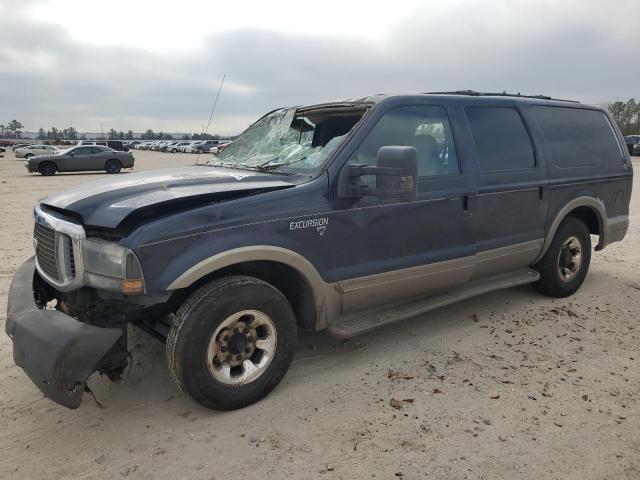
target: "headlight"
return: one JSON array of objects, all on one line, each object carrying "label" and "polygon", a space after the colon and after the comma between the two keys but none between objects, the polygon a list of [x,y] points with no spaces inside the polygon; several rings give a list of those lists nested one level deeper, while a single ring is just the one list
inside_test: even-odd
[{"label": "headlight", "polygon": [[136,255],[131,250],[114,243],[98,240],[88,239],[83,242],[83,257],[86,283],[91,286],[108,290],[118,291],[127,294],[140,294],[145,292],[145,285],[142,270]]}]

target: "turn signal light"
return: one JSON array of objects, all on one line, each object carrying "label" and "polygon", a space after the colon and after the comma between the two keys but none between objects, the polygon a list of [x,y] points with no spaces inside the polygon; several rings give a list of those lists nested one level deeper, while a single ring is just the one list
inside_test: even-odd
[{"label": "turn signal light", "polygon": [[139,294],[144,293],[144,281],[141,279],[128,279],[126,280],[122,280],[121,287],[122,292],[126,294]]}]

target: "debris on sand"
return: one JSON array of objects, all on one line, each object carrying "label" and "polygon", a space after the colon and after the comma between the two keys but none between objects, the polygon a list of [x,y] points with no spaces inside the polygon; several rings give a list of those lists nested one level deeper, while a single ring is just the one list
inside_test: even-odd
[{"label": "debris on sand", "polygon": [[410,374],[390,369],[387,374],[387,378],[393,381],[400,380],[410,380],[414,379],[414,376],[410,375]]}]

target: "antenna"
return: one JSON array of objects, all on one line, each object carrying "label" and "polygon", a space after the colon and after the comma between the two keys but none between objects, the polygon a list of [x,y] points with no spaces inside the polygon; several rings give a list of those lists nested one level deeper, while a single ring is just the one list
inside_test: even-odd
[{"label": "antenna", "polygon": [[[220,94],[226,77],[226,73],[224,73],[217,94],[215,98],[209,118],[207,124],[206,128],[203,133],[203,140],[205,140],[209,129],[214,112],[217,105]],[[198,165],[200,153],[199,149],[196,161],[196,165]]]}]

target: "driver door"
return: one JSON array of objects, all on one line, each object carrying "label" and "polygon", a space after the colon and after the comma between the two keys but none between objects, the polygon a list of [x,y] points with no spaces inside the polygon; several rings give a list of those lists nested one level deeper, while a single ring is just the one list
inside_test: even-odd
[{"label": "driver door", "polygon": [[89,153],[89,147],[84,146],[80,146],[75,148],[71,150],[63,156],[62,155],[58,161],[58,167],[60,171],[82,171],[87,158]]},{"label": "driver door", "polygon": [[[416,201],[401,202],[369,196],[357,200],[334,213],[331,227],[335,248],[336,273],[343,296],[343,314],[394,301],[398,301],[447,290],[467,282],[473,272],[475,247],[475,217],[469,197],[473,194],[468,176],[463,173],[448,114],[444,107],[433,105],[409,105],[390,108],[382,115],[348,162],[375,165],[378,150],[384,146],[411,146],[416,148],[418,156],[418,190]],[[360,177],[363,182],[375,186],[375,177]]]}]

